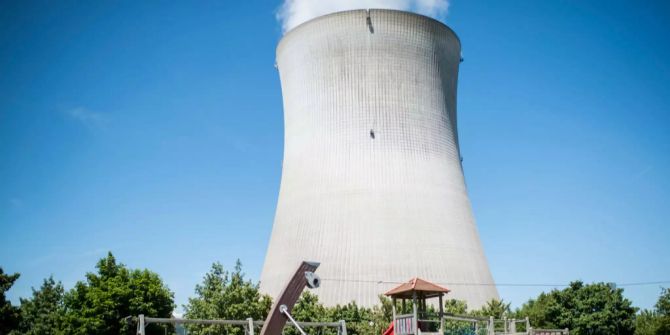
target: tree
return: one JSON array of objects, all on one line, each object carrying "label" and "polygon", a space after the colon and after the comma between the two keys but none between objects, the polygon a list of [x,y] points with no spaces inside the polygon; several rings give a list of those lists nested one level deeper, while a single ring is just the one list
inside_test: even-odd
[{"label": "tree", "polygon": [[4,273],[2,267],[0,267],[0,335],[7,334],[18,326],[20,318],[19,309],[11,304],[11,302],[7,300],[5,294],[13,285],[15,281],[19,278],[20,274],[16,273],[10,275]]},{"label": "tree", "polygon": [[[360,307],[353,301],[345,305],[337,305],[334,307],[328,309],[327,319],[322,321],[328,321],[330,322],[338,320],[344,320],[347,325],[348,334],[369,334],[380,333],[384,330],[373,321],[380,318],[373,316],[373,310],[365,307]],[[334,331],[332,327],[330,331]]]},{"label": "tree", "polygon": [[[129,316],[136,316],[140,314],[157,317],[170,317],[174,307],[173,294],[163,283],[157,274],[147,270],[130,270],[122,264],[118,264],[111,252],[96,264],[97,273],[86,273],[86,281],[77,282],[72,290],[65,295],[65,332],[69,334],[121,334],[128,333],[135,327],[121,319]],[[159,326],[152,325],[147,328],[147,333],[159,334],[163,332]]]},{"label": "tree", "polygon": [[553,294],[548,294],[543,292],[535,299],[531,299],[520,308],[516,314],[521,317],[528,317],[531,323],[534,327],[555,328],[559,328],[554,321],[555,315],[554,311],[550,311],[550,307],[556,306],[558,305]]},{"label": "tree", "polygon": [[[235,319],[242,320],[248,318],[252,318],[256,320],[263,320],[269,312],[272,302],[269,296],[260,294],[257,284],[245,279],[239,259],[236,264],[234,272],[228,273],[220,263],[216,262],[205,276],[202,283],[195,287],[196,298],[189,298],[188,304],[184,306],[185,317],[195,319]],[[212,325],[208,326],[190,326],[190,334],[243,334],[243,329],[239,327],[227,327]]]},{"label": "tree", "polygon": [[374,334],[381,334],[390,324],[392,320],[393,314],[393,303],[391,299],[384,295],[379,295],[379,304],[372,307],[371,314],[372,320],[375,326]]},{"label": "tree", "polygon": [[655,306],[655,310],[644,310],[639,314],[637,315],[635,325],[636,325],[635,334],[638,335],[670,335],[670,289],[666,288],[661,288],[661,294]]},{"label": "tree", "polygon": [[56,283],[52,277],[45,279],[39,290],[32,289],[32,298],[28,299],[21,298],[21,304],[20,308],[21,318],[18,329],[19,334],[34,335],[65,334],[63,330],[64,326],[65,309],[64,302],[64,288],[60,282]]},{"label": "tree", "polygon": [[[473,325],[469,322],[466,322],[446,319],[444,323],[444,328],[447,333],[452,334],[469,334]],[[444,311],[446,314],[461,315],[468,315],[467,304],[464,300],[450,299],[446,299],[444,302]]]},{"label": "tree", "polygon": [[[292,316],[299,322],[336,322],[340,320],[345,320],[347,327],[347,333],[352,335],[363,334],[380,334],[387,328],[391,321],[392,317],[392,303],[390,299],[382,295],[379,296],[380,304],[371,308],[360,307],[354,302],[343,305],[339,305],[332,307],[325,307],[320,303],[317,295],[308,291],[304,291],[295,305],[291,312]],[[309,334],[334,335],[338,333],[336,329],[332,327],[324,327],[317,329],[305,329]],[[284,330],[284,334],[289,335],[294,335],[299,334],[297,330],[291,326],[287,326]]]},{"label": "tree", "polygon": [[492,299],[485,304],[481,309],[477,311],[473,311],[474,316],[475,315],[489,317],[493,316],[496,319],[501,319],[506,316],[508,316],[511,312],[510,307],[510,303],[506,303],[502,300]]},{"label": "tree", "polygon": [[660,323],[660,319],[658,315],[655,311],[649,310],[643,310],[636,316],[635,325],[635,335],[651,335],[662,334],[658,332]]},{"label": "tree", "polygon": [[661,288],[661,294],[656,304],[655,305],[656,310],[659,314],[663,316],[670,317],[670,288]]},{"label": "tree", "polygon": [[657,330],[657,335],[670,335],[670,288],[661,288],[661,294],[656,304],[655,303],[656,312],[659,316],[659,324]]},{"label": "tree", "polygon": [[444,303],[444,312],[448,314],[461,315],[465,315],[467,312],[467,305],[466,301],[454,299],[447,299]]},{"label": "tree", "polygon": [[539,297],[524,304],[519,311],[519,316],[528,316],[533,327],[554,328],[569,328],[571,332],[577,335],[633,334],[635,327],[634,323],[636,308],[632,307],[631,302],[623,297],[623,290],[616,288],[610,284],[603,283],[585,284],[580,281],[574,281],[564,290],[554,290],[547,294],[543,293]]},{"label": "tree", "polygon": [[[308,291],[303,291],[303,292],[291,311],[291,313],[295,320],[302,322],[316,322],[325,321],[327,317],[328,311],[319,301],[318,296]],[[286,326],[284,332],[285,335],[296,335],[300,333],[292,326]],[[330,335],[330,332],[325,332]]]},{"label": "tree", "polygon": [[292,315],[296,320],[304,322],[313,322],[324,321],[328,313],[326,309],[319,301],[318,296],[308,291],[303,291],[300,297],[294,306],[291,312]]}]

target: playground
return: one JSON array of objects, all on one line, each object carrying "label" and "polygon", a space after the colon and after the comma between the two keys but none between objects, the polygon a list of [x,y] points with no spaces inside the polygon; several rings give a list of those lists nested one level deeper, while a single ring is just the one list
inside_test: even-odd
[{"label": "playground", "polygon": [[[423,279],[415,277],[384,293],[392,302],[392,319],[387,328],[380,335],[550,335],[569,335],[569,329],[541,329],[533,328],[528,319],[489,318],[466,315],[458,315],[444,312],[444,298],[451,290]],[[336,335],[347,335],[347,320],[333,320],[329,322],[306,322],[296,319],[291,313],[305,287],[315,289],[320,286],[321,280],[315,273],[320,263],[310,262],[302,262],[273,305],[265,321],[249,318],[242,320],[213,320],[170,318],[158,318],[142,315],[137,316],[137,335],[146,335],[146,327],[151,324],[170,324],[174,326],[178,334],[184,335],[188,334],[184,325],[215,325],[242,328],[245,335],[283,335],[288,328],[293,328],[301,335],[322,334],[324,329],[334,330]]]}]

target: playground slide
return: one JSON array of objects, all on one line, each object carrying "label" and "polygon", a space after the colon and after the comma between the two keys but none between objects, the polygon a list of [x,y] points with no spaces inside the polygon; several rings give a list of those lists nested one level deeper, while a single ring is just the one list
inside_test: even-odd
[{"label": "playground slide", "polygon": [[395,323],[391,322],[388,328],[384,331],[383,335],[394,335],[394,324]]}]

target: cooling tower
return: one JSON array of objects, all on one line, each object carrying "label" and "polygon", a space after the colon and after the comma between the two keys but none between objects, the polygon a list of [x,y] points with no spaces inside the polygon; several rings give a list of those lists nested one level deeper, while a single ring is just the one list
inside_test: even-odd
[{"label": "cooling tower", "polygon": [[281,81],[285,122],[284,160],[276,215],[261,277],[261,290],[276,297],[302,260],[319,261],[322,286],[314,291],[326,305],[344,304],[355,300],[359,305],[370,306],[378,303],[380,294],[415,276],[449,287],[452,291],[447,298],[467,300],[469,306],[476,308],[498,295],[480,241],[466,190],[459,151],[456,118],[456,94],[461,42],[452,30],[440,22],[420,15],[394,10],[354,10],[327,15],[309,21],[288,32],[278,44],[276,59]]}]

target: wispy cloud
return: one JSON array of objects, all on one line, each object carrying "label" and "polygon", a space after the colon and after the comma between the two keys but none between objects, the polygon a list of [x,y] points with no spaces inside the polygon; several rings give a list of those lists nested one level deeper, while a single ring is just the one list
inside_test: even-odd
[{"label": "wispy cloud", "polygon": [[277,18],[281,22],[284,33],[285,32],[304,22],[319,16],[340,11],[358,9],[393,9],[410,11],[436,18],[446,15],[449,4],[448,0],[285,0],[277,13]]},{"label": "wispy cloud", "polygon": [[91,128],[97,128],[105,126],[109,122],[108,117],[104,114],[99,112],[93,111],[87,108],[83,107],[76,107],[65,111],[66,115],[73,120],[79,122],[85,126]]}]

